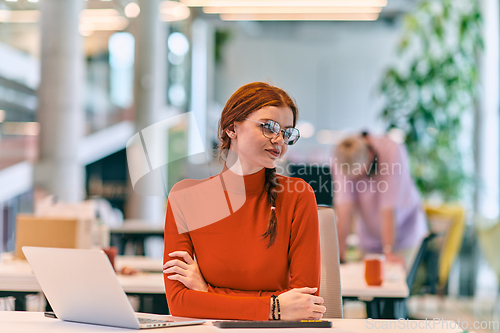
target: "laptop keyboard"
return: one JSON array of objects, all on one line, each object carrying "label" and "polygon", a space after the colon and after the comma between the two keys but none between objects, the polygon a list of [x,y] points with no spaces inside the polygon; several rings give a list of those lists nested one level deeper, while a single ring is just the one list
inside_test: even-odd
[{"label": "laptop keyboard", "polygon": [[140,324],[158,323],[160,323],[173,322],[170,320],[155,319],[145,318],[138,318]]}]

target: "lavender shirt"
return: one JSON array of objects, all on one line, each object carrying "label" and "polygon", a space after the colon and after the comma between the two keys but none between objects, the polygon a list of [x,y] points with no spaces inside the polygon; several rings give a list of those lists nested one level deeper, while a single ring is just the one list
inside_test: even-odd
[{"label": "lavender shirt", "polygon": [[[396,232],[394,250],[411,248],[419,245],[422,239],[427,234],[427,226],[421,206],[419,194],[409,172],[406,148],[387,137],[370,136],[369,141],[378,156],[378,167],[377,174],[371,179],[365,176],[357,180],[350,179],[341,173],[340,164],[335,158],[332,172],[334,183],[334,205],[338,206],[344,203],[353,202],[359,215],[358,232],[362,248],[368,252],[382,252],[381,228],[382,224],[381,213],[384,209],[394,208]],[[365,168],[358,167],[358,171],[365,170]],[[350,170],[355,171],[356,167]]]}]

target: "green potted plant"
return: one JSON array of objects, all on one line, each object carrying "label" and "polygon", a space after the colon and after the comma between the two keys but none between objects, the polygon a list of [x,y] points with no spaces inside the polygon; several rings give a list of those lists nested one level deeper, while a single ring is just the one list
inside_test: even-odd
[{"label": "green potted plant", "polygon": [[436,195],[445,202],[461,198],[464,185],[472,178],[464,168],[463,155],[460,138],[464,130],[464,121],[473,122],[478,80],[478,59],[483,46],[481,31],[482,23],[478,0],[421,0],[417,6],[416,10],[404,17],[404,32],[399,44],[398,51],[400,63],[388,69],[382,80],[381,91],[385,99],[385,106],[381,115],[389,124],[389,128],[399,128],[405,132],[405,141],[409,154],[412,174],[423,196],[427,198]]}]

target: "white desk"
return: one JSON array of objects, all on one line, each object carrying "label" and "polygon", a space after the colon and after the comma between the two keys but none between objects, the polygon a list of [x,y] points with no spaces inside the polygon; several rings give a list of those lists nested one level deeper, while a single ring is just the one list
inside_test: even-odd
[{"label": "white desk", "polygon": [[[340,264],[341,288],[343,297],[348,297],[357,298],[363,300],[370,300],[374,298],[407,298],[409,295],[409,289],[406,282],[406,272],[401,265],[390,263],[384,263],[385,278],[382,286],[367,286],[364,276],[364,266],[362,262]],[[115,262],[118,271],[121,267],[126,266],[148,272],[156,272],[161,273],[162,267],[162,259],[155,259],[139,256],[118,256]],[[160,293],[164,291],[163,278],[158,278],[161,282],[156,281],[156,287],[160,288],[156,292]],[[153,278],[149,287],[153,288]]]},{"label": "white desk", "polygon": [[[342,297],[359,299],[367,302],[367,316],[377,318],[386,317],[398,318],[403,316],[404,308],[404,299],[408,297],[409,291],[406,282],[406,275],[404,270],[401,266],[388,263],[385,264],[385,279],[383,284],[378,287],[368,286],[364,279],[364,268],[363,263],[349,263],[340,265]],[[129,276],[118,275],[118,280],[127,294],[155,294],[164,295],[165,291],[162,271],[162,259],[153,259],[141,256],[116,256],[115,265],[119,271],[123,266],[127,266],[148,272],[159,272],[157,273],[141,273]],[[11,255],[3,253],[0,265],[0,291],[21,292],[40,292],[41,289],[27,261],[12,259]],[[382,310],[386,311],[387,315],[381,314]]]},{"label": "white desk", "polygon": [[[11,253],[3,253],[0,263],[0,296],[13,296],[16,298],[15,305],[15,310],[22,310],[26,308],[25,298],[26,294],[42,292],[42,290],[27,260],[13,259]],[[117,275],[119,282],[127,294],[132,295],[138,295],[140,298],[140,309],[144,311],[154,311],[147,308],[145,308],[144,297],[150,298],[153,303],[156,303],[153,307],[159,309],[160,313],[167,313],[164,287],[162,273],[140,273],[133,275]],[[124,257],[118,256],[114,262],[118,271],[124,266],[128,266],[136,269],[145,270],[161,271],[162,263],[161,259],[157,260],[143,257]]]},{"label": "white desk", "polygon": [[[406,273],[403,267],[397,264],[389,263],[384,263],[385,278],[382,286],[368,286],[364,277],[364,264],[360,262],[340,264],[341,288],[343,297],[348,297],[357,298],[363,300],[370,300],[374,298],[407,298],[409,295],[409,289],[406,282]],[[118,256],[116,260],[116,265],[118,269],[124,266],[132,267],[147,272],[161,272],[162,268],[162,259],[154,259],[138,256]],[[163,280],[161,280],[161,288],[163,288]]]},{"label": "white desk", "polygon": [[[364,264],[360,262],[340,264],[341,288],[343,297],[357,298],[361,300],[370,300],[374,298],[407,298],[409,295],[409,289],[406,282],[406,272],[401,265],[390,263],[384,263],[385,276],[384,283],[380,286],[367,286],[364,276]],[[126,266],[149,272],[161,272],[162,268],[162,259],[154,259],[138,256],[118,256],[116,260],[117,269]],[[164,291],[163,280],[160,276],[157,280],[155,284],[153,276],[149,279],[151,291],[154,289],[153,283],[158,288],[156,292],[161,293]]]},{"label": "white desk", "polygon": [[375,298],[407,298],[409,295],[409,289],[406,282],[406,273],[403,267],[400,265],[388,262],[384,263],[384,280],[381,286],[368,286],[365,280],[364,273],[364,266],[363,262],[353,262],[353,263],[340,264],[341,285],[342,295],[344,297],[355,297],[364,300],[369,300]]},{"label": "white desk", "polygon": [[[40,286],[33,273],[29,264],[26,260],[13,259],[10,253],[3,253],[0,263],[0,291],[38,292],[42,291]],[[162,273],[137,273],[139,274],[125,276],[118,273],[118,279],[123,288],[126,293],[133,293],[164,294],[163,278]],[[162,265],[162,259],[157,260],[143,257],[124,257],[118,256],[114,262],[118,271],[125,266],[147,271],[161,271]]]},{"label": "white desk", "polygon": [[367,318],[384,318],[388,319],[399,318],[405,318],[407,314],[406,307],[406,299],[409,295],[409,289],[406,282],[406,273],[403,267],[400,265],[388,262],[384,262],[384,279],[381,286],[368,286],[365,280],[364,273],[364,265],[362,261],[353,263],[341,264],[340,268],[341,282],[341,288],[343,299],[358,299],[364,301],[366,305]]},{"label": "white desk", "polygon": [[144,221],[140,220],[125,220],[121,227],[111,229],[110,232],[120,234],[141,234],[156,235],[163,236],[164,231],[163,224],[159,225],[152,225]]},{"label": "white desk", "polygon": [[[386,263],[385,268],[385,279],[383,284],[379,287],[368,286],[364,279],[364,269],[362,263],[340,264],[341,286],[343,297],[352,297],[367,300],[374,298],[406,298],[410,294],[406,282],[406,275],[404,269],[400,266]],[[156,273],[142,273],[135,275],[129,276],[117,275],[126,292],[164,293],[163,277],[161,273],[162,267],[162,259],[154,259],[141,256],[118,256],[115,260],[115,265],[118,271],[125,266],[131,267],[146,272],[158,272]],[[27,261],[13,259],[10,253],[3,253],[0,263],[0,290],[7,291],[41,291],[40,287]]]},{"label": "white desk", "polygon": [[[0,325],[2,332],[17,333],[68,333],[75,332],[84,333],[133,332],[129,329],[125,329],[110,327],[66,322],[56,319],[47,318],[40,312],[18,312],[0,311]],[[405,322],[391,321],[374,321],[368,322],[363,319],[332,319],[333,327],[329,329],[325,328],[279,329],[280,333],[296,332],[307,333],[325,332],[340,333],[367,333],[377,331],[388,333],[402,332],[423,333],[458,333],[463,331],[457,328],[453,329],[453,323],[447,322],[442,323],[425,328],[425,321],[409,321]],[[178,327],[162,328],[153,329],[151,332],[188,333],[214,333],[218,332],[239,333],[250,333],[255,332],[262,333],[277,332],[279,330],[274,329],[220,329],[213,326],[209,320],[206,324],[200,325]],[[405,325],[408,329],[402,329],[397,325]],[[392,325],[392,328],[383,328],[383,325]],[[378,325],[379,329],[376,329],[375,325]]]},{"label": "white desk", "polygon": [[[345,297],[353,297],[366,300],[379,297],[384,298],[405,298],[409,296],[409,291],[406,281],[406,275],[402,266],[388,263],[385,264],[385,280],[381,286],[368,286],[365,281],[363,263],[354,263],[340,264],[341,285],[342,295]],[[119,280],[123,282],[124,288],[130,288],[134,290],[143,288],[147,285],[148,293],[164,293],[163,279],[161,274],[162,268],[162,259],[156,259],[140,256],[118,256],[115,260],[115,266],[118,271],[125,266],[137,269],[146,272],[156,272],[156,274],[149,274],[145,273],[129,276],[118,275]],[[41,291],[27,261],[13,259],[9,253],[3,253],[0,265],[0,290],[23,291]]]}]

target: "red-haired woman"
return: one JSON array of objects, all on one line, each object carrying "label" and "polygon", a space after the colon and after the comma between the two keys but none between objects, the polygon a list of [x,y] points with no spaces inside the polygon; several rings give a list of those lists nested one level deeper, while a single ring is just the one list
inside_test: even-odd
[{"label": "red-haired woman", "polygon": [[226,103],[219,122],[219,139],[227,162],[221,174],[205,180],[184,180],[175,185],[170,193],[167,209],[165,230],[164,275],[167,298],[171,315],[204,318],[256,320],[280,319],[284,320],[319,319],[326,310],[319,294],[320,270],[320,256],[317,208],[313,189],[301,179],[276,175],[276,162],[284,156],[289,145],[293,145],[301,136],[295,127],[297,119],[297,107],[287,93],[278,88],[262,82],[254,82],[239,88]]}]

